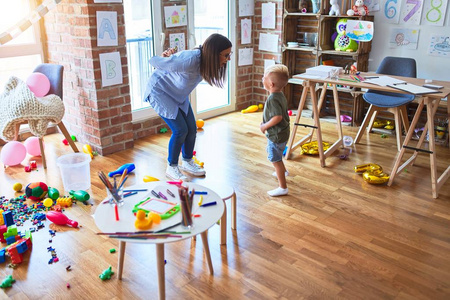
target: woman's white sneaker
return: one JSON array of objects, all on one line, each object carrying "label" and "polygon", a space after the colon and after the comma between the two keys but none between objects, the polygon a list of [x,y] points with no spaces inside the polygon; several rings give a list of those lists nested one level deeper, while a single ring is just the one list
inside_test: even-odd
[{"label": "woman's white sneaker", "polygon": [[169,165],[166,170],[166,176],[174,180],[180,180],[187,181],[187,176],[186,176],[180,172],[179,167],[180,166],[171,166]]},{"label": "woman's white sneaker", "polygon": [[185,172],[194,176],[204,176],[206,172],[205,171],[205,170],[201,168],[193,161],[195,160],[186,160],[182,159],[182,163],[179,167],[181,170]]}]

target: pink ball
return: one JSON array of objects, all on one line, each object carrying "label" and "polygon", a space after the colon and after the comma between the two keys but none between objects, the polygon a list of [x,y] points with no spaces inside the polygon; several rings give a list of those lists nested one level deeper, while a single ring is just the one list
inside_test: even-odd
[{"label": "pink ball", "polygon": [[32,156],[41,156],[41,152],[39,144],[39,138],[34,136],[28,138],[24,141],[24,145],[28,154],[29,154]]},{"label": "pink ball", "polygon": [[293,114],[292,110],[288,110],[288,115],[290,116],[294,115]]},{"label": "pink ball", "polygon": [[21,143],[17,141],[11,141],[13,142],[9,142],[2,147],[0,156],[1,160],[5,166],[13,166],[21,163],[25,158],[26,154],[26,150],[25,146]]},{"label": "pink ball", "polygon": [[41,97],[46,96],[50,89],[50,82],[46,75],[43,74],[38,72],[36,72],[31,74],[28,78],[26,82],[31,91],[38,97]]}]

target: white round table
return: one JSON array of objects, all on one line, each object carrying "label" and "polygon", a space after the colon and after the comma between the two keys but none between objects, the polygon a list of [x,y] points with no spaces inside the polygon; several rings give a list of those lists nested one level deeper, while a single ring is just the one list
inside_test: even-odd
[{"label": "white round table", "polygon": [[[190,233],[186,234],[182,234],[182,238],[173,237],[150,239],[119,238],[118,278],[122,279],[123,266],[126,242],[156,244],[156,250],[157,268],[158,276],[159,299],[165,299],[165,281],[164,258],[164,244],[178,241],[190,238],[199,234],[201,235],[209,268],[212,275],[213,273],[213,268],[210,255],[207,237],[207,230],[215,224],[222,216],[224,212],[224,201],[212,190],[195,183],[188,182],[182,184],[191,190],[208,192],[205,195],[194,195],[193,206],[193,214],[197,214],[202,216],[193,219],[193,227]],[[155,198],[150,191],[162,192],[167,198],[167,201],[179,203],[178,189],[176,185],[169,184],[163,181],[157,181],[137,185],[125,188],[125,190],[130,190],[147,189],[147,191],[139,192],[137,194],[124,198],[124,205],[118,208],[119,216],[119,221],[116,221],[114,206],[110,205],[109,202],[99,204],[95,211],[94,217],[97,227],[104,233],[111,233],[110,235],[126,232],[138,232],[134,225],[136,217],[132,211],[135,205],[148,197]],[[177,224],[181,221],[181,211],[169,218],[161,221],[161,223],[153,226],[150,230],[156,231],[175,225],[174,227],[167,230],[174,231],[187,231]],[[203,204],[216,201],[215,205],[203,207],[199,207],[198,203],[201,196],[203,196]],[[169,196],[168,189],[175,195],[175,197]]]}]

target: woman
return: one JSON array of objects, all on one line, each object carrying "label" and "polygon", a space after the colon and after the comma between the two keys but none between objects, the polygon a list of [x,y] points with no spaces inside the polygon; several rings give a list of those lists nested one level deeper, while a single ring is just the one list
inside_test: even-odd
[{"label": "woman", "polygon": [[[222,87],[226,78],[227,63],[230,59],[232,43],[225,37],[219,34],[213,34],[207,38],[203,44],[197,48],[176,53],[176,49],[170,48],[162,53],[162,56],[155,56],[150,59],[150,63],[155,69],[148,83],[144,99],[150,104],[171,129],[172,133],[168,147],[168,164],[166,175],[175,180],[187,180],[187,177],[179,171],[181,170],[193,176],[204,176],[206,172],[193,161],[193,154],[197,132],[196,121],[189,100],[189,95],[203,79],[212,86]],[[179,152],[182,152],[182,165],[178,165]]]}]

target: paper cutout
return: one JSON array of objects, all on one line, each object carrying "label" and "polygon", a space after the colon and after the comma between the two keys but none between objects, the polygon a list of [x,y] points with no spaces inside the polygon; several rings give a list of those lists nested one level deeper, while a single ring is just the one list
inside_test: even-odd
[{"label": "paper cutout", "polygon": [[401,28],[392,28],[391,31],[389,40],[390,48],[418,49],[417,48],[419,35],[419,30],[415,29]]},{"label": "paper cutout", "polygon": [[253,63],[253,48],[245,48],[243,49],[239,49],[238,66],[252,65]]},{"label": "paper cutout", "polygon": [[401,19],[400,17],[401,23],[408,24],[412,24],[419,25],[421,20],[421,16],[423,7],[423,0],[403,0],[402,2],[401,13]]},{"label": "paper cutout", "polygon": [[113,11],[112,12],[108,11],[97,11],[96,15],[97,17],[97,46],[118,46],[118,40],[117,17],[117,12]]},{"label": "paper cutout", "polygon": [[181,51],[186,50],[185,38],[185,34],[183,33],[177,33],[173,34],[170,34],[169,37],[170,48],[174,48],[177,47],[177,51]]},{"label": "paper cutout", "polygon": [[239,17],[248,16],[253,16],[254,14],[254,0],[239,0]]},{"label": "paper cutout", "polygon": [[278,47],[279,35],[277,34],[270,34],[260,33],[259,40],[259,50],[261,51],[278,52]]},{"label": "paper cutout", "polygon": [[450,36],[446,36],[432,35],[430,45],[428,50],[428,54],[432,56],[436,56],[449,58],[450,56]]},{"label": "paper cutout", "polygon": [[187,14],[186,5],[182,5],[178,6],[164,6],[165,24],[166,28],[184,26],[188,25],[187,24]]},{"label": "paper cutout", "polygon": [[252,29],[252,20],[250,19],[241,19],[241,44],[247,44],[251,43]]},{"label": "paper cutout", "polygon": [[99,54],[100,63],[101,65],[102,87],[104,87],[123,83],[122,68],[120,54],[119,52],[112,52],[110,53],[105,53]]},{"label": "paper cutout", "polygon": [[369,11],[369,12],[373,12],[378,11],[380,10],[380,6],[379,4],[380,0],[365,0],[364,3],[364,5],[366,5]]},{"label": "paper cutout", "polygon": [[357,41],[364,42],[370,41],[373,39],[374,23],[369,21],[364,21],[347,19],[346,30],[346,35],[350,38]]},{"label": "paper cutout", "polygon": [[264,28],[275,29],[276,13],[276,7],[275,3],[269,3],[262,3],[262,23],[261,27]]},{"label": "paper cutout", "polygon": [[386,23],[397,24],[399,23],[400,11],[400,0],[385,0],[384,9],[382,16],[383,16],[384,20]]},{"label": "paper cutout", "polygon": [[446,15],[448,2],[443,0],[441,1],[427,1],[424,3],[422,19],[422,25],[426,25],[443,26]]}]

